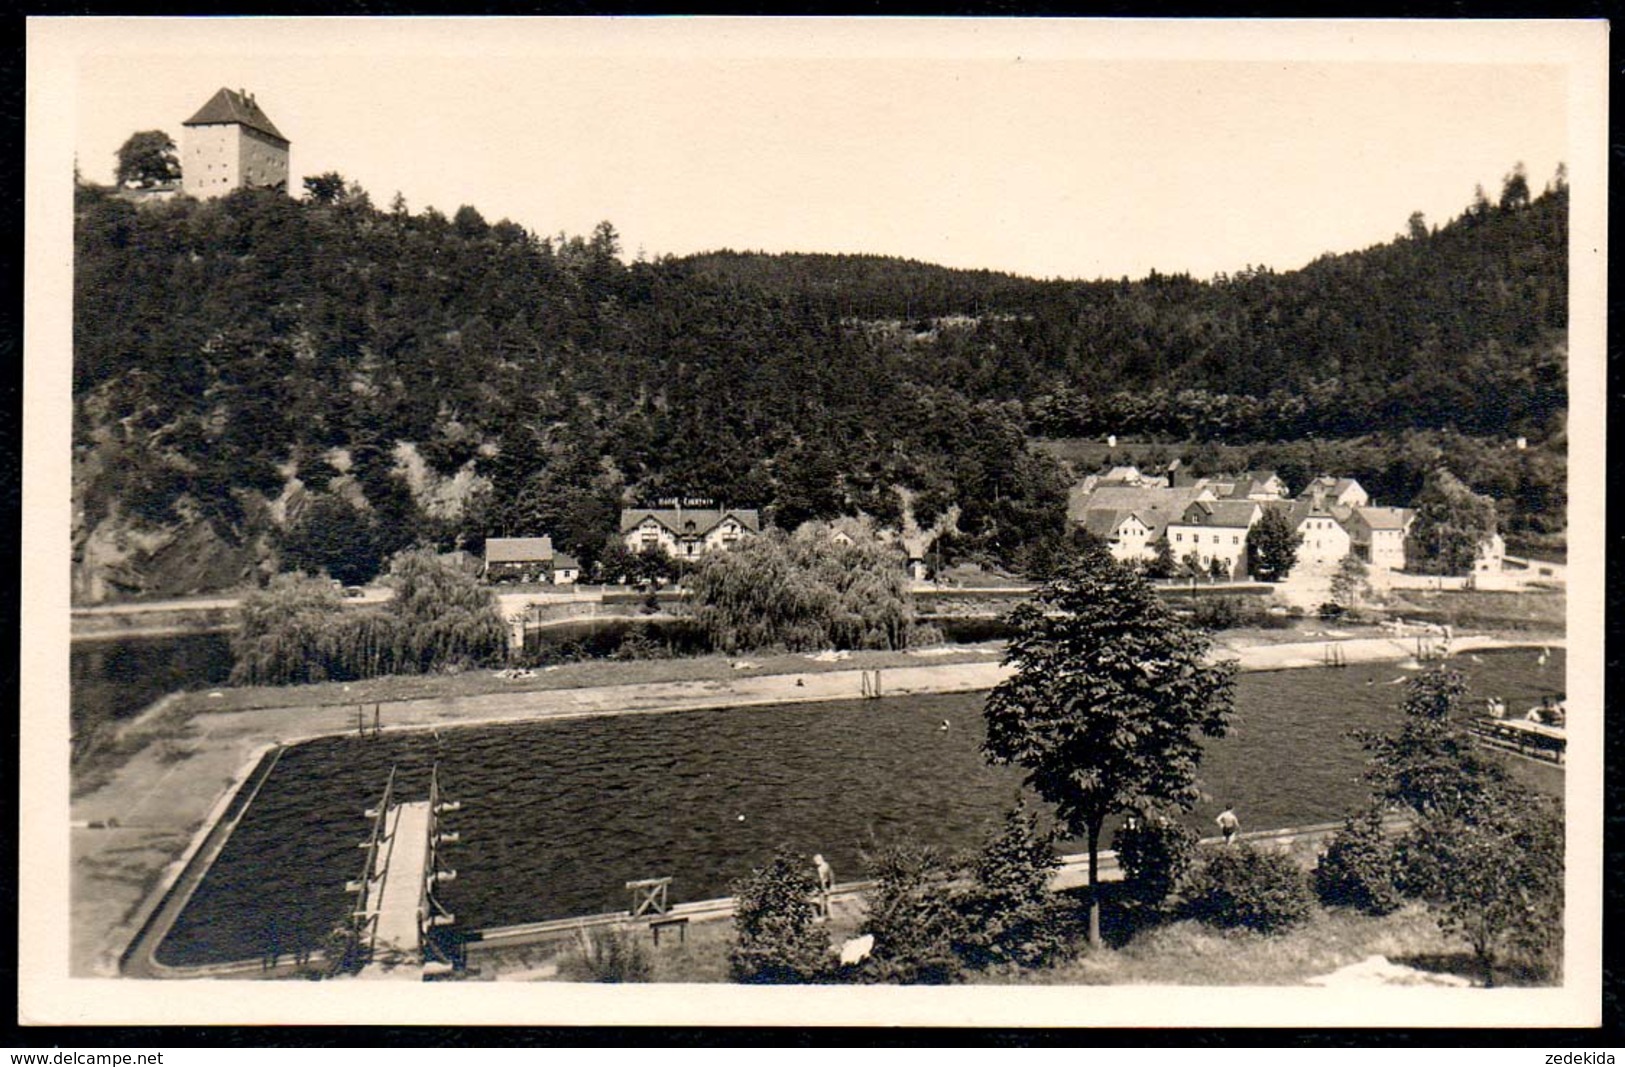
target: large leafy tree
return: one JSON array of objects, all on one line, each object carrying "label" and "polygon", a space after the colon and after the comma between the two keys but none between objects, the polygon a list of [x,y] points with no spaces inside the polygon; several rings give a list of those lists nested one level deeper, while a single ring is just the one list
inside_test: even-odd
[{"label": "large leafy tree", "polygon": [[1090,939],[1099,944],[1098,852],[1102,827],[1111,815],[1153,809],[1191,809],[1200,795],[1196,779],[1203,737],[1223,737],[1233,707],[1234,663],[1208,661],[1209,639],[1178,620],[1144,580],[1100,551],[1087,553],[1010,614],[1014,635],[1005,658],[1016,672],[992,691],[985,707],[987,730],[984,752],[991,762],[1023,766],[1028,784],[1056,807],[1058,818],[1070,833],[1087,838],[1091,890]]},{"label": "large leafy tree", "polygon": [[1358,733],[1361,744],[1370,755],[1367,779],[1383,802],[1424,816],[1436,813],[1451,814],[1473,807],[1488,790],[1503,783],[1505,775],[1499,764],[1484,758],[1466,726],[1461,706],[1467,690],[1463,676],[1452,668],[1443,667],[1420,673],[1408,681],[1402,707],[1403,721],[1397,733]]},{"label": "large leafy tree", "polygon": [[1402,705],[1405,721],[1396,733],[1361,736],[1362,744],[1372,754],[1368,776],[1382,802],[1409,811],[1417,822],[1397,847],[1406,890],[1428,902],[1441,928],[1466,937],[1488,985],[1493,983],[1496,959],[1511,949],[1541,961],[1561,941],[1564,856],[1563,819],[1558,804],[1519,785],[1497,763],[1485,758],[1467,730],[1462,705],[1467,689],[1459,672],[1443,667],[1412,678]]},{"label": "large leafy tree", "polygon": [[1494,500],[1473,491],[1446,468],[1439,467],[1428,474],[1414,502],[1416,517],[1407,539],[1406,556],[1409,567],[1422,573],[1453,575],[1470,573],[1481,546],[1497,532],[1497,516]]},{"label": "large leafy tree", "polygon": [[180,180],[182,173],[174,142],[169,135],[160,130],[133,133],[117,151],[116,181],[122,186],[147,188]]},{"label": "large leafy tree", "polygon": [[1248,532],[1246,545],[1251,576],[1262,581],[1277,582],[1286,577],[1294,566],[1298,549],[1302,542],[1302,535],[1295,530],[1284,508],[1265,508],[1259,520]]}]

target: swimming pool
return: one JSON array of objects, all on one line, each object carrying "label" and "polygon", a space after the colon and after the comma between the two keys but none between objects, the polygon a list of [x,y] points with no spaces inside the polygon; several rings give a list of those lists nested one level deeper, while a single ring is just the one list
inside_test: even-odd
[{"label": "swimming pool", "polygon": [[[864,851],[906,840],[952,848],[973,845],[1021,794],[1019,769],[987,767],[980,754],[984,692],[607,717],[562,721],[315,740],[289,748],[158,951],[160,962],[177,966],[257,957],[271,936],[285,947],[314,943],[349,911],[345,882],[356,875],[367,819],[392,765],[398,766],[398,799],[422,799],[436,762],[444,795],[463,804],[444,824],[462,837],[444,853],[460,875],[439,892],[461,929],[479,929],[625,908],[627,880],[670,875],[672,902],[718,897],[779,845],[826,855],[843,881],[861,876]],[[1246,831],[1337,819],[1362,801],[1364,757],[1349,730],[1389,728],[1398,721],[1405,672],[1391,663],[1243,674],[1237,680],[1237,718],[1228,738],[1207,744],[1200,778],[1210,799],[1188,817],[1205,834],[1221,805],[1233,803]],[[1562,654],[1539,668],[1531,651],[1509,650],[1457,661],[1479,695],[1499,694],[1517,709],[1562,686]]]}]

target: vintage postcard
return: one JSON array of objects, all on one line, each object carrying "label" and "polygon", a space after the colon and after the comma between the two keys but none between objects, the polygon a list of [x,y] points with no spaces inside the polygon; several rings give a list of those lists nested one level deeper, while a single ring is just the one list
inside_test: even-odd
[{"label": "vintage postcard", "polygon": [[1607,24],[1599,22],[844,19],[39,18],[29,20],[20,1015],[21,1024],[578,1024],[1277,1027],[1588,1026],[1601,1021],[1602,585]]}]

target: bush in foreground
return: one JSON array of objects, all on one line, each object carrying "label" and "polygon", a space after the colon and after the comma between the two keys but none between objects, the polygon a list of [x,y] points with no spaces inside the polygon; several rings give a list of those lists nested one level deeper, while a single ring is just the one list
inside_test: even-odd
[{"label": "bush in foreground", "polygon": [[966,922],[955,952],[970,968],[979,969],[1003,965],[1034,967],[1053,960],[1067,949],[1069,918],[1047,887],[1060,862],[1053,849],[1054,833],[1040,830],[1037,818],[1020,803],[1007,816],[1003,825],[969,861],[969,883],[955,895],[954,905]]},{"label": "bush in foreground", "polygon": [[560,964],[560,977],[570,981],[608,983],[647,982],[651,980],[653,968],[649,953],[633,931],[594,929],[589,931],[577,930],[574,948]]},{"label": "bush in foreground", "polygon": [[1204,923],[1221,928],[1245,928],[1267,934],[1285,930],[1310,918],[1315,904],[1304,873],[1288,855],[1241,844],[1217,849],[1200,864],[1192,875],[1186,893],[1190,914]]},{"label": "bush in foreground", "polygon": [[1562,811],[1556,801],[1508,783],[1483,793],[1476,807],[1427,816],[1397,847],[1406,890],[1426,900],[1442,930],[1463,936],[1472,948],[1486,985],[1494,984],[1497,965],[1516,959],[1552,976],[1558,969],[1564,926],[1564,827]]},{"label": "bush in foreground", "polygon": [[962,979],[962,967],[956,948],[964,942],[968,923],[950,900],[953,871],[933,848],[899,845],[885,850],[869,860],[870,873],[875,883],[868,896],[868,912],[861,932],[874,936],[874,948],[861,973],[867,980],[893,983],[946,984]]},{"label": "bush in foreground", "polygon": [[1404,901],[1397,884],[1393,844],[1383,832],[1381,808],[1374,806],[1362,813],[1348,817],[1343,828],[1332,837],[1313,874],[1313,880],[1317,896],[1325,905],[1351,907],[1371,915],[1385,915],[1397,910]]},{"label": "bush in foreground", "polygon": [[812,900],[818,889],[809,858],[781,850],[766,867],[759,868],[734,886],[736,941],[728,959],[733,980],[744,983],[771,984],[818,982],[826,975],[830,965],[830,945],[824,929],[817,924],[817,910]]},{"label": "bush in foreground", "polygon": [[1158,813],[1130,820],[1116,832],[1115,845],[1118,861],[1124,876],[1124,891],[1129,900],[1146,907],[1160,908],[1187,877],[1196,859],[1198,835],[1185,826]]}]

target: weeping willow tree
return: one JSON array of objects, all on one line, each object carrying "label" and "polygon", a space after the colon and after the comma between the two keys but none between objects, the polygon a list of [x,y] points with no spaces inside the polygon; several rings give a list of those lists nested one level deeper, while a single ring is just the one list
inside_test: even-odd
[{"label": "weeping willow tree", "polygon": [[440,560],[430,548],[399,553],[392,561],[389,577],[396,593],[388,606],[404,623],[406,670],[426,671],[475,665],[502,659],[507,646],[507,629],[493,594],[463,570]]},{"label": "weeping willow tree", "polygon": [[346,681],[397,673],[425,673],[500,661],[506,653],[507,630],[492,594],[459,569],[438,559],[431,550],[413,550],[394,557],[389,580],[395,587],[395,597],[378,609],[347,608],[330,582],[302,575],[278,575],[267,589],[244,600],[241,625],[233,640],[233,684],[296,684],[327,681]]},{"label": "weeping willow tree", "polygon": [[235,661],[231,677],[232,684],[290,684],[328,680],[326,650],[330,629],[344,609],[338,593],[328,581],[299,574],[283,574],[275,576],[267,589],[247,597],[242,604],[240,626],[231,642]]},{"label": "weeping willow tree", "polygon": [[825,649],[900,649],[906,646],[914,612],[901,550],[864,538],[836,540],[824,524],[809,523],[791,537],[773,529],[728,552],[713,553],[703,558],[689,584],[694,618],[715,648],[729,653],[774,647],[798,652]]}]

